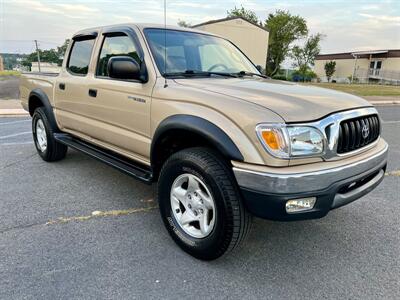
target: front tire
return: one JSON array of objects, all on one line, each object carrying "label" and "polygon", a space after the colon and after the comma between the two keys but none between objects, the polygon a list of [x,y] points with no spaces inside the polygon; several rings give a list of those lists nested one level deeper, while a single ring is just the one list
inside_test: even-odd
[{"label": "front tire", "polygon": [[251,224],[251,217],[244,208],[235,179],[228,165],[218,153],[205,148],[190,148],[175,153],[166,161],[161,171],[158,184],[158,198],[161,215],[164,223],[169,233],[178,245],[186,252],[197,258],[205,260],[213,260],[238,246],[250,230]]},{"label": "front tire", "polygon": [[43,160],[48,162],[61,160],[66,156],[67,150],[67,146],[60,143],[55,140],[53,135],[55,129],[51,125],[49,121],[43,108],[39,106],[34,112],[32,119],[32,129],[34,142],[38,153]]}]

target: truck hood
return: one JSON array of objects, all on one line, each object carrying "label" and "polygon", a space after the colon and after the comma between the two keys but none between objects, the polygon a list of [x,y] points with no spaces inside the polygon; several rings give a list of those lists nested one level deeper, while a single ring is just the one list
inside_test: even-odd
[{"label": "truck hood", "polygon": [[362,107],[372,106],[367,101],[359,97],[345,93],[327,89],[311,86],[307,86],[281,81],[259,78],[192,78],[190,79],[174,79],[179,84],[209,91],[256,104],[273,111],[279,115],[287,122],[302,122],[315,120],[335,112]]}]

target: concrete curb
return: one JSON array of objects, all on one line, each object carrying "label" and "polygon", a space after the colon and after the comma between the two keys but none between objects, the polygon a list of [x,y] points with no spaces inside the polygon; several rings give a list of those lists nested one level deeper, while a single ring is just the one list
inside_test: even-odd
[{"label": "concrete curb", "polygon": [[28,112],[21,108],[22,109],[0,109],[0,116],[28,116],[29,114]]}]

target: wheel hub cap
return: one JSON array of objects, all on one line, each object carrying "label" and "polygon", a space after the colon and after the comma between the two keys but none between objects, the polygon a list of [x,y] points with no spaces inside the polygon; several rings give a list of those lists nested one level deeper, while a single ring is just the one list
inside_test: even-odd
[{"label": "wheel hub cap", "polygon": [[39,149],[43,152],[47,149],[47,137],[45,127],[43,122],[40,118],[36,123],[36,138]]},{"label": "wheel hub cap", "polygon": [[204,238],[210,234],[214,227],[216,211],[215,210],[215,204],[211,194],[205,183],[196,176],[191,174],[183,174],[176,178],[172,185],[170,197],[172,211],[176,221],[179,225],[186,233],[195,238]]}]

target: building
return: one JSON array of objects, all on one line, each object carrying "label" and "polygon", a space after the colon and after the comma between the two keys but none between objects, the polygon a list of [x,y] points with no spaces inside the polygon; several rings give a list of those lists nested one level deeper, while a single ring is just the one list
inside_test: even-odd
[{"label": "building", "polygon": [[[55,63],[41,62],[40,65],[40,70],[41,72],[50,73],[59,73],[61,68],[60,66],[59,66]],[[31,72],[39,72],[39,69],[38,62],[32,62]]]},{"label": "building", "polygon": [[23,59],[22,57],[18,57],[16,58],[16,62],[17,63],[13,64],[12,68],[14,71],[23,72],[27,72],[29,71],[29,67],[28,66],[24,66],[23,63]]},{"label": "building", "polygon": [[400,49],[394,50],[379,50],[341,53],[329,54],[324,54],[316,56],[314,71],[323,83],[327,81],[324,67],[327,62],[332,61],[336,61],[336,70],[332,78],[337,82],[344,82],[377,83],[383,83],[400,84]]},{"label": "building", "polygon": [[4,71],[4,61],[2,56],[0,54],[0,71]]},{"label": "building", "polygon": [[14,65],[12,70],[14,71],[21,72],[29,72],[29,67],[25,66],[21,64],[17,64],[15,65]]},{"label": "building", "polygon": [[266,62],[268,46],[269,33],[266,29],[243,18],[239,17],[230,17],[211,21],[191,26],[194,28],[212,33],[226,38],[231,41],[242,50],[255,65],[259,65],[264,68],[266,66]]}]

